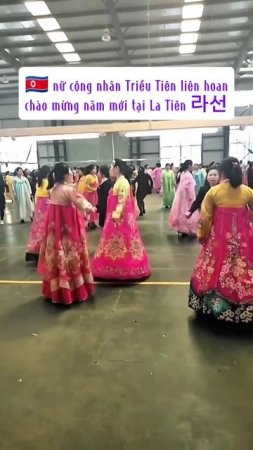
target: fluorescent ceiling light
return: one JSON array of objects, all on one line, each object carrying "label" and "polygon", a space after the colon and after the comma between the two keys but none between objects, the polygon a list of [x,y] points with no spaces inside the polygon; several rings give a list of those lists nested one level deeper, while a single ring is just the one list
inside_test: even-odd
[{"label": "fluorescent ceiling light", "polygon": [[38,19],[38,22],[41,27],[44,31],[53,31],[61,28],[59,24],[55,18],[41,18],[43,19]]},{"label": "fluorescent ceiling light", "polygon": [[182,15],[183,19],[189,19],[198,18],[202,17],[204,6],[203,4],[197,4],[195,5],[189,5],[183,6],[183,10]]},{"label": "fluorescent ceiling light", "polygon": [[240,72],[252,72],[253,70],[253,66],[249,67],[245,67],[240,69]]},{"label": "fluorescent ceiling light", "polygon": [[25,2],[25,5],[28,10],[33,16],[37,16],[50,15],[51,13],[48,7],[44,1],[29,1]]},{"label": "fluorescent ceiling light", "polygon": [[179,48],[179,53],[182,54],[191,54],[195,53],[196,49],[196,45],[194,44],[192,45],[181,45]]},{"label": "fluorescent ceiling light", "polygon": [[72,44],[70,43],[58,43],[54,45],[56,46],[56,47],[59,52],[64,53],[75,52],[75,50]]},{"label": "fluorescent ceiling light", "polygon": [[49,135],[35,136],[31,137],[34,138],[37,142],[42,141],[62,140],[66,140],[83,139],[96,139],[100,137],[100,133],[88,133],[84,134],[73,134]]},{"label": "fluorescent ceiling light", "polygon": [[79,62],[81,60],[80,56],[76,53],[64,53],[66,54],[62,54],[62,55],[67,62]]},{"label": "fluorescent ceiling light", "polygon": [[8,53],[10,53],[10,50],[6,48],[4,50]]},{"label": "fluorescent ceiling light", "polygon": [[198,33],[185,33],[180,36],[180,44],[193,44],[197,42],[198,40]]},{"label": "fluorescent ceiling light", "polygon": [[65,33],[61,31],[57,31],[53,32],[48,32],[47,35],[49,39],[53,42],[63,42],[68,41],[68,39]]},{"label": "fluorescent ceiling light", "polygon": [[181,24],[181,31],[184,32],[198,32],[200,28],[201,22],[200,20],[183,20]]},{"label": "fluorescent ceiling light", "polygon": [[203,2],[203,0],[184,0],[186,4],[187,3],[192,3]]}]

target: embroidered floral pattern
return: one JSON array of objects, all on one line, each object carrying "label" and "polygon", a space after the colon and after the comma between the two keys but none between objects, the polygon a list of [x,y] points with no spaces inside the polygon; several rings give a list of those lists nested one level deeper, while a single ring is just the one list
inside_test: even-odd
[{"label": "embroidered floral pattern", "polygon": [[105,243],[104,248],[104,252],[105,256],[115,261],[115,260],[124,258],[127,253],[127,249],[125,243],[124,236],[123,236],[119,234],[115,234]]},{"label": "embroidered floral pattern", "polygon": [[205,315],[211,315],[215,318],[220,321],[236,323],[249,323],[253,321],[253,298],[252,300],[252,304],[238,305],[229,302],[220,296],[220,294],[214,291],[203,296],[198,296],[191,287],[189,295],[189,301],[188,303],[189,307],[198,312],[201,312]]}]

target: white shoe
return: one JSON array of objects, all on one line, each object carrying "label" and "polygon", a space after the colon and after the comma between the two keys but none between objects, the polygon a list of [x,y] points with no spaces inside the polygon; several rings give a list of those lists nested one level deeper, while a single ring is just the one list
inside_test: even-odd
[{"label": "white shoe", "polygon": [[0,223],[2,225],[4,225],[4,221],[2,219]]}]

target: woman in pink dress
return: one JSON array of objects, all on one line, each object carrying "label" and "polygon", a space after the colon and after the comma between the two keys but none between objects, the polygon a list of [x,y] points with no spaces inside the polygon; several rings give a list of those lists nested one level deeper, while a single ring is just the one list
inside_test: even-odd
[{"label": "woman in pink dress", "polygon": [[209,190],[202,204],[201,211],[201,221],[198,231],[198,235],[202,248],[191,279],[189,298],[189,307],[198,312],[223,322],[253,324],[253,230],[252,226],[253,202],[253,190],[242,184],[242,171],[237,158],[229,157],[223,161],[221,166],[222,182]]},{"label": "woman in pink dress", "polygon": [[109,194],[107,208],[107,215],[105,225],[103,229],[100,242],[93,259],[92,266],[93,275],[97,278],[111,280],[138,280],[146,278],[151,275],[151,269],[148,256],[142,240],[135,216],[135,213],[130,184],[124,175],[127,174],[127,166],[122,160],[116,159],[112,168],[112,177],[116,179],[115,183]]},{"label": "woman in pink dress", "polygon": [[178,187],[176,191],[174,200],[169,218],[169,227],[178,232],[181,237],[192,236],[196,235],[197,224],[199,219],[198,212],[196,212],[189,218],[187,217],[187,213],[190,209],[192,204],[196,197],[195,194],[195,181],[191,173],[193,166],[192,160],[187,160],[181,167],[179,177],[179,182]]},{"label": "woman in pink dress", "polygon": [[156,167],[153,171],[152,177],[153,179],[153,188],[155,192],[159,194],[161,190],[162,186],[162,181],[163,171],[159,162],[158,164],[157,162]]},{"label": "woman in pink dress", "polygon": [[47,213],[49,202],[48,178],[50,170],[49,166],[44,166],[39,169],[38,178],[38,185],[36,190],[35,203],[35,209],[33,221],[30,233],[28,240],[26,252],[26,261],[38,261],[40,250],[41,243],[45,235],[45,226],[47,217]]},{"label": "woman in pink dress", "polygon": [[82,215],[94,212],[94,208],[70,185],[73,183],[73,177],[68,166],[63,163],[57,163],[53,171],[49,176],[49,182],[48,189],[53,188],[50,194],[50,202],[47,215],[45,237],[41,246],[38,268],[39,273],[43,276],[43,295],[54,303],[62,303],[66,305],[70,305],[74,302],[82,302],[88,299],[89,294],[93,293],[94,287],[92,273],[91,273],[85,228],[85,222]]}]

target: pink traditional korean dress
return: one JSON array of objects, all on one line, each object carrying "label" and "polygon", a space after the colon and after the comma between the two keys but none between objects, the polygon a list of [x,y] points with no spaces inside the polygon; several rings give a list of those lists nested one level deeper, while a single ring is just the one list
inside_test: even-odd
[{"label": "pink traditional korean dress", "polygon": [[178,187],[176,191],[171,211],[169,218],[169,224],[170,228],[171,228],[179,233],[190,235],[196,235],[196,231],[198,223],[199,217],[197,210],[190,218],[186,218],[186,214],[190,209],[192,204],[196,197],[195,192],[195,181],[192,175],[189,171],[181,172],[180,181]]},{"label": "pink traditional korean dress", "polygon": [[75,302],[82,302],[88,299],[89,294],[93,292],[94,288],[93,279],[90,266],[84,219],[83,215],[88,214],[93,211],[92,205],[85,200],[82,195],[78,194],[72,186],[65,184],[57,184],[52,190],[50,194],[50,201],[45,228],[45,237],[42,243],[39,260],[38,269],[43,278],[43,295],[54,303],[61,303],[69,305]]},{"label": "pink traditional korean dress", "polygon": [[37,188],[36,192],[35,205],[35,209],[33,221],[30,232],[27,245],[26,254],[26,261],[38,260],[40,249],[41,243],[45,235],[45,226],[47,218],[47,214],[49,202],[49,190],[47,190],[48,180],[44,179],[41,186]]},{"label": "pink traditional korean dress", "polygon": [[109,194],[107,206],[107,215],[105,225],[103,229],[99,245],[95,253],[92,265],[92,270],[94,277],[102,279],[113,280],[134,280],[143,279],[151,275],[151,269],[148,256],[143,242],[141,238],[140,231],[136,219],[136,214],[132,196],[131,195],[129,183],[123,175],[116,182]]},{"label": "pink traditional korean dress", "polygon": [[248,323],[253,321],[253,230],[251,221],[253,208],[253,190],[244,185],[233,189],[228,180],[224,182],[210,189],[206,195],[201,208],[201,224],[198,230],[198,235],[203,244],[198,260],[191,278],[191,284],[189,296],[189,307],[206,315],[212,316],[221,322]]}]

